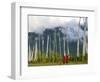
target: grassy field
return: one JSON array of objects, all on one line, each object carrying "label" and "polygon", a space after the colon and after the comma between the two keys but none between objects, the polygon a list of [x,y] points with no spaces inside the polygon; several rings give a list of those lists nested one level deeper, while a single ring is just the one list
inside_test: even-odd
[{"label": "grassy field", "polygon": [[65,64],[61,63],[63,64],[53,63],[34,63],[36,64],[32,63],[29,63],[28,65],[29,67],[34,66],[49,66],[62,65],[74,65],[83,64],[87,64],[87,62],[76,62],[78,63],[72,62],[70,62]]},{"label": "grassy field", "polygon": [[55,56],[47,58],[43,57],[45,56],[41,57],[39,56],[37,60],[38,61],[34,61],[28,62],[28,66],[30,67],[33,66],[48,66],[61,65],[73,65],[84,64],[88,64],[88,56],[86,55],[85,57],[79,56],[81,57],[76,58],[78,57],[72,57],[67,61],[69,62],[65,63],[63,62],[63,58],[59,56]]}]

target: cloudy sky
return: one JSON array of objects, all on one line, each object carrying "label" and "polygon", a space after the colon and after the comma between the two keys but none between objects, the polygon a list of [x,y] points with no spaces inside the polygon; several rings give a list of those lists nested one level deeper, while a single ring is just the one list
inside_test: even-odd
[{"label": "cloudy sky", "polygon": [[[80,18],[76,17],[78,18],[72,17],[60,17],[46,16],[29,16],[29,32],[33,32],[42,33],[45,28],[51,28],[51,29],[55,27],[56,26],[63,26],[67,23],[71,22],[72,21],[76,21],[74,22],[79,23]],[[83,23],[83,20],[81,20],[81,23]]]}]

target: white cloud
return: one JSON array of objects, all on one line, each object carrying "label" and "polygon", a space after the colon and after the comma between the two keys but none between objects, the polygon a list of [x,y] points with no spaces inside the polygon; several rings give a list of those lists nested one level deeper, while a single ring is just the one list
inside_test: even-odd
[{"label": "white cloud", "polygon": [[56,26],[61,26],[62,24],[62,26],[66,23],[72,20],[76,20],[76,22],[79,22],[79,18],[65,17],[60,17],[46,16],[29,16],[29,32],[35,32],[42,33],[45,28],[54,28]]}]

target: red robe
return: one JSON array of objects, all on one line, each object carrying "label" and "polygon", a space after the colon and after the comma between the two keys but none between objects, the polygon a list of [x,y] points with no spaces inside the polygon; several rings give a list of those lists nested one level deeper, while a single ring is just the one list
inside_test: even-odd
[{"label": "red robe", "polygon": [[64,55],[64,60],[63,58],[64,62],[64,63],[68,63],[68,55]]}]

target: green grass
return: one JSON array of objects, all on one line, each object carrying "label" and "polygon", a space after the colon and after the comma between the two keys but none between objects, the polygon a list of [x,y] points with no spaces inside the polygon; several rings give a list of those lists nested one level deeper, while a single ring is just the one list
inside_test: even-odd
[{"label": "green grass", "polygon": [[73,65],[84,64],[88,64],[88,57],[87,53],[85,57],[84,58],[81,54],[80,57],[73,57],[72,55],[68,63],[63,63],[63,57],[61,56],[57,53],[52,52],[52,56],[51,54],[47,59],[44,53],[40,54],[41,53],[38,53],[38,57],[36,61],[32,60],[31,62],[28,62],[28,65],[29,67],[34,66],[47,66],[60,65]]},{"label": "green grass", "polygon": [[30,63],[27,65],[31,67],[32,66],[48,66],[61,65],[73,65],[84,64],[88,64],[85,62],[77,62],[79,63],[74,62],[70,62],[65,64],[61,63],[36,63],[32,64],[34,63]]},{"label": "green grass", "polygon": [[67,63],[63,63],[62,61],[58,62],[53,62],[47,61],[49,62],[32,62],[28,63],[28,66],[45,66],[58,65],[71,65],[84,64],[88,64],[88,62],[86,61],[70,61]]}]

